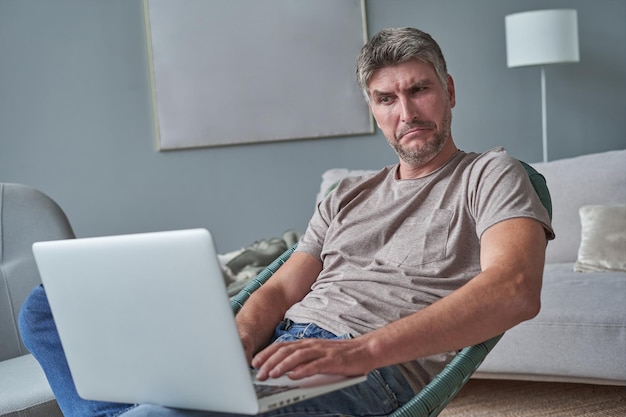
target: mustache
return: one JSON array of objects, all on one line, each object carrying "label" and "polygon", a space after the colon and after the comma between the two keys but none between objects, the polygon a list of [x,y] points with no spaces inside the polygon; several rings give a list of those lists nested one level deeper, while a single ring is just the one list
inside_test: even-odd
[{"label": "mustache", "polygon": [[400,138],[408,132],[413,129],[417,128],[436,129],[436,123],[429,121],[418,120],[414,120],[407,124],[400,129],[397,133],[396,138]]}]

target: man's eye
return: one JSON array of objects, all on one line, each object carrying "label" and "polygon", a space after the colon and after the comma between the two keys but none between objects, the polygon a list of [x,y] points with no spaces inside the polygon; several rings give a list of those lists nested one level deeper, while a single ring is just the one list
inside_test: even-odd
[{"label": "man's eye", "polygon": [[378,102],[382,104],[387,104],[391,102],[391,97],[387,96],[381,96],[380,98],[379,96]]}]

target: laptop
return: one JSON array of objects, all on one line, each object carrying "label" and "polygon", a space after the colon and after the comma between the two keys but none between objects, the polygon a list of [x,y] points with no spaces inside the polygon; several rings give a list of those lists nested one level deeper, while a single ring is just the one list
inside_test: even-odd
[{"label": "laptop", "polygon": [[231,413],[254,414],[271,410],[364,381],[366,377],[348,378],[330,375],[321,375],[297,381],[284,377],[263,382],[279,393],[257,395],[256,381],[247,361],[239,337],[213,239],[207,229],[184,230],[40,242],[33,244],[33,251],[78,393],[84,399],[129,403],[151,403],[171,407]]}]

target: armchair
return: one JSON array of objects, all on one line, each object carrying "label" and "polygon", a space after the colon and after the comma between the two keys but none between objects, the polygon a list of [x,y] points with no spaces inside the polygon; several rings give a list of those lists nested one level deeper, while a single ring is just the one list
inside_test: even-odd
[{"label": "armchair", "polygon": [[0,183],[0,394],[0,416],[23,417],[30,416],[63,417],[43,372],[37,362],[24,347],[18,332],[17,319],[20,307],[32,288],[41,283],[30,245],[36,241],[73,238],[74,234],[66,216],[57,204],[48,196],[33,188],[21,184]]},{"label": "armchair", "polygon": [[[433,417],[438,415],[466,383],[503,335],[498,335],[484,342],[462,349],[446,367],[428,384],[406,404],[391,415],[393,417]],[[241,290],[236,296],[231,299],[231,305],[233,312],[237,313],[254,291],[261,287],[280,267],[291,255],[297,247],[297,243],[282,254],[262,271]],[[541,201],[551,217],[552,213],[552,207],[550,194],[543,176],[528,164],[520,161],[528,173],[531,182]]]}]

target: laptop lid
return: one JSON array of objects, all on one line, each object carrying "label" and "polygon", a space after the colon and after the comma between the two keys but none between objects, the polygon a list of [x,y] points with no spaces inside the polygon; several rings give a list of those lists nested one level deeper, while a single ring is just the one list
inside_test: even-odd
[{"label": "laptop lid", "polygon": [[[278,399],[267,397],[258,402],[231,309],[213,238],[206,229],[185,230],[41,242],[33,244],[34,254],[68,362],[79,395],[85,399],[131,403],[153,403],[174,407],[236,413],[253,414],[326,392],[317,386],[312,394],[301,390],[292,394],[281,393]],[[347,382],[342,378],[332,378],[334,389],[364,380],[363,378]],[[319,385],[312,381],[302,381],[303,385]]]}]

